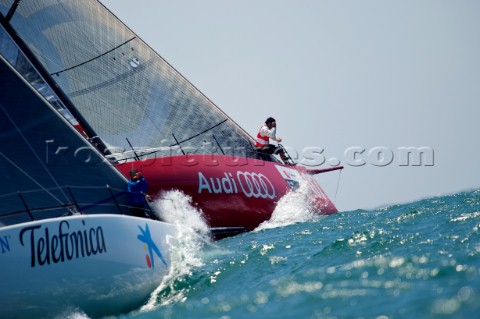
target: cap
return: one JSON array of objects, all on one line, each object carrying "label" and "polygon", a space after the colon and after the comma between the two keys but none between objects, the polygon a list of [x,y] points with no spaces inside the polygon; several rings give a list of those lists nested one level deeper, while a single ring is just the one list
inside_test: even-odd
[{"label": "cap", "polygon": [[130,172],[130,176],[132,177],[139,171],[135,168],[133,168]]}]

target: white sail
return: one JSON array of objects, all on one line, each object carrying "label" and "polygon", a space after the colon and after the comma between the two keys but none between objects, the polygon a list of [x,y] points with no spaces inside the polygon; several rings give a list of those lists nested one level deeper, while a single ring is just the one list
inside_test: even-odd
[{"label": "white sail", "polygon": [[[178,144],[189,153],[232,153],[239,149],[251,156],[255,156],[251,146],[251,138],[241,128],[101,4],[95,0],[52,0],[32,1],[24,0],[19,3],[9,24],[51,75],[86,120],[105,143],[113,147],[130,150],[129,140],[134,147],[156,149],[155,156],[168,156],[177,151],[167,147]],[[11,8],[5,4],[2,10],[5,15]]]}]

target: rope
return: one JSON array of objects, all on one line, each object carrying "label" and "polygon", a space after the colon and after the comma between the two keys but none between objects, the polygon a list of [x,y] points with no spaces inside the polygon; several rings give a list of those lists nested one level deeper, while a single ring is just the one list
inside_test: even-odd
[{"label": "rope", "polygon": [[81,63],[65,69],[51,73],[50,75],[57,75],[57,76],[61,73],[68,71],[83,65],[95,60],[115,50],[135,39],[135,37],[132,38],[117,46],[95,57],[89,60],[85,61]]},{"label": "rope", "polygon": [[[10,115],[1,104],[0,106],[1,108],[8,119],[12,124],[25,143],[36,158],[45,171],[48,176],[49,176],[56,186],[60,188],[60,187],[57,181],[45,165],[38,155],[33,147],[29,142],[15,122]],[[0,155],[12,165],[28,178],[44,190],[60,203],[64,203],[61,200],[52,194],[44,187],[27,173],[2,153],[0,151]],[[61,191],[66,200],[68,199],[67,195],[62,191]]]},{"label": "rope", "polygon": [[171,144],[170,146],[178,145],[201,135],[224,123],[230,119],[228,118],[211,127],[195,135],[183,140],[179,142],[174,143],[176,144]]},{"label": "rope", "polygon": [[340,169],[338,177],[336,190],[334,200],[334,204],[336,204],[337,195],[339,187],[341,174],[342,173],[342,169],[341,171]]}]

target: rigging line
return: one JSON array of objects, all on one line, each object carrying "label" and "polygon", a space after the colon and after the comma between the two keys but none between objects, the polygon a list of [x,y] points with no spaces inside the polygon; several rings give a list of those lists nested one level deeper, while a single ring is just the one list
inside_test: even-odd
[{"label": "rigging line", "polygon": [[[59,203],[63,204],[64,203],[46,188],[29,175],[29,174],[20,167],[17,165],[7,157],[1,152],[0,151],[0,156],[1,156],[8,162],[18,170],[22,173],[34,183],[39,186],[39,187],[53,198],[59,202]],[[65,196],[65,194],[61,188],[60,186],[56,189],[59,189]]]},{"label": "rigging line", "polygon": [[225,155],[225,153],[219,142],[213,133],[212,136],[215,140],[223,155]]},{"label": "rigging line", "polygon": [[334,200],[335,205],[336,203],[337,195],[339,187],[341,174],[342,172],[342,170],[340,170],[338,177],[336,190]]},{"label": "rigging line", "polygon": [[132,41],[137,37],[134,37],[117,46],[93,58],[76,65],[73,66],[56,72],[51,73],[50,75],[56,75],[58,76],[59,74],[73,69],[86,64],[95,60],[105,55],[106,55]]},{"label": "rigging line", "polygon": [[173,132],[172,131],[172,135],[179,147],[183,154],[184,155],[186,155],[182,148],[181,148],[180,144],[175,136]]},{"label": "rigging line", "polygon": [[184,142],[188,141],[203,134],[216,127],[224,123],[230,119],[228,118],[224,120],[209,128],[197,134],[179,142],[178,141],[174,144],[171,144],[170,147],[175,145],[179,145]]},{"label": "rigging line", "polygon": [[[0,195],[0,199],[1,198],[12,196],[18,196],[19,191],[14,191],[14,192],[3,194]],[[30,190],[25,190],[21,191],[22,194],[26,194],[37,193],[39,190],[40,189],[28,189]],[[54,191],[60,189],[57,187],[52,187],[48,188],[44,188],[40,190]],[[73,189],[81,188],[78,186],[70,186],[70,188],[75,188]],[[99,188],[101,187],[95,186],[90,186],[93,188]],[[0,152],[0,156],[1,154],[5,159],[5,155],[4,154]],[[7,160],[8,161],[11,163],[13,163],[13,161]],[[82,188],[88,188],[88,186],[86,186]],[[60,187],[63,188],[65,187]]]},{"label": "rigging line", "polygon": [[[54,177],[50,172],[45,166],[45,165],[33,148],[32,146],[27,139],[23,134],[20,129],[13,120],[3,106],[3,105],[0,104],[0,108],[1,108],[8,119],[12,124],[18,132],[18,133],[30,149],[31,151],[37,159],[40,164],[55,184],[60,190],[63,195],[68,200],[67,196],[63,191],[58,183]],[[1,153],[3,157],[13,165],[34,182],[39,185],[42,189],[47,190],[42,185],[37,182],[23,170]],[[62,202],[52,194],[50,192],[46,191],[48,193],[54,198],[60,202],[61,204]]]},{"label": "rigging line", "polygon": [[137,160],[141,160],[140,159],[136,152],[135,151],[135,150],[129,140],[127,136],[126,139],[126,140],[131,148],[135,156],[136,161]]}]

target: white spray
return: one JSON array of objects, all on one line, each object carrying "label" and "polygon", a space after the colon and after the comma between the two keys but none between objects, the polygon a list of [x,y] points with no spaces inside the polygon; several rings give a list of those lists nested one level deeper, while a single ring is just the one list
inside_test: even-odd
[{"label": "white spray", "polygon": [[256,231],[273,228],[282,227],[300,222],[315,221],[319,220],[322,216],[315,211],[319,209],[315,205],[315,200],[307,181],[301,179],[298,188],[295,190],[290,191],[280,199],[270,219],[259,225],[255,230]]},{"label": "white spray", "polygon": [[163,192],[158,200],[153,203],[152,208],[161,219],[165,222],[193,229],[196,232],[202,237],[207,238],[209,234],[209,228],[203,216],[203,212],[193,206],[191,197],[178,190],[173,190],[171,191]]},{"label": "white spray", "polygon": [[[195,208],[191,203],[191,198],[180,191],[175,190],[162,193],[161,197],[150,204],[153,211],[163,221],[176,225],[178,229],[178,236],[175,238],[170,238],[169,242],[171,249],[171,265],[169,274],[165,276],[162,282],[151,294],[147,303],[136,312],[142,313],[151,311],[162,306],[185,300],[188,288],[175,289],[176,283],[185,279],[196,268],[202,267],[205,264],[202,258],[206,248],[210,249],[215,249],[210,237],[208,227],[203,217],[203,212]],[[80,310],[70,310],[55,319],[65,318],[76,319],[91,319]]]},{"label": "white spray", "polygon": [[[140,312],[155,310],[158,307],[184,300],[187,292],[186,288],[176,290],[174,286],[178,280],[182,280],[191,273],[194,268],[202,267],[204,263],[201,257],[205,247],[212,245],[207,224],[203,218],[203,214],[201,210],[196,209],[191,203],[192,198],[177,190],[162,193],[161,198],[152,203],[152,208],[163,221],[177,225],[179,233],[177,238],[173,238],[170,243],[172,248],[170,273],[166,276],[162,282],[152,294],[148,302],[140,310]],[[160,298],[160,295],[166,291],[170,291]]]}]

